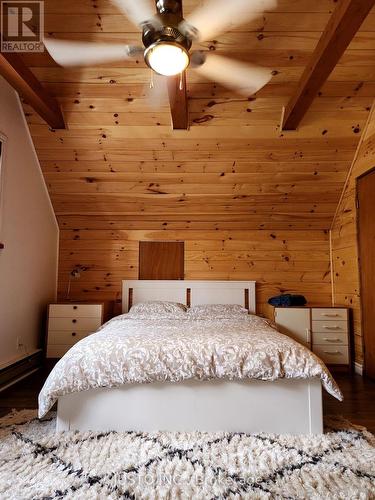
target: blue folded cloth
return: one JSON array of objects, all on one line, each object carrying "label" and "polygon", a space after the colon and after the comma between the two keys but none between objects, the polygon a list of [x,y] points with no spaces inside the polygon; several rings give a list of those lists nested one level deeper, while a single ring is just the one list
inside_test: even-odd
[{"label": "blue folded cloth", "polygon": [[276,307],[283,307],[300,306],[304,306],[307,302],[306,298],[302,295],[301,295],[282,294],[277,296],[271,297],[268,301],[269,304]]}]

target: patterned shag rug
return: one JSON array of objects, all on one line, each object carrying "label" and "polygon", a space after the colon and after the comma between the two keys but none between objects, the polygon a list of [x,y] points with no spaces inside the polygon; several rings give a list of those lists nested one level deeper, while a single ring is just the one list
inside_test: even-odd
[{"label": "patterned shag rug", "polygon": [[141,499],[262,499],[266,498],[311,499],[364,499],[375,498],[375,437],[363,429],[342,420],[330,420],[324,436],[291,437],[286,435],[206,433],[82,433],[76,432],[54,433],[55,414],[40,423],[32,410],[12,413],[0,420],[0,499],[116,499],[120,498]]}]

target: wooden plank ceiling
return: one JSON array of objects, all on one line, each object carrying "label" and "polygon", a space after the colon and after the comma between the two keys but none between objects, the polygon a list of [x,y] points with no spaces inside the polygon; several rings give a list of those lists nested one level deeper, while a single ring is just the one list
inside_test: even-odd
[{"label": "wooden plank ceiling", "polygon": [[[156,92],[154,103],[147,94],[150,74],[142,60],[83,69],[64,69],[56,66],[46,53],[24,56],[25,62],[61,105],[68,130],[51,130],[29,106],[25,105],[28,122],[61,228],[70,229],[80,228],[103,229],[114,227],[146,229],[252,229],[261,228],[286,229],[329,228],[352,160],[375,93],[375,15],[372,11],[310,108],[297,131],[280,132],[281,112],[297,85],[303,71],[336,4],[336,0],[279,0],[278,8],[255,21],[204,44],[204,48],[272,68],[274,72],[273,80],[256,95],[243,98],[188,71],[190,131],[171,130],[168,100]],[[49,36],[80,40],[117,41],[138,44],[141,36],[108,0],[47,0],[45,27]],[[186,14],[199,4],[199,0],[184,0],[184,9]]]}]

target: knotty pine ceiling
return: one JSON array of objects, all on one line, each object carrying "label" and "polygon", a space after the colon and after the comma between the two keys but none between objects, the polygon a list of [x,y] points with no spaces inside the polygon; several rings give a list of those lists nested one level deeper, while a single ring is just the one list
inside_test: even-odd
[{"label": "knotty pine ceiling", "polygon": [[[24,60],[40,80],[60,102],[68,130],[52,130],[25,104],[26,115],[55,211],[61,228],[109,228],[116,224],[125,228],[172,229],[329,228],[342,188],[375,94],[375,12],[371,13],[311,107],[297,132],[280,132],[281,111],[293,91],[336,4],[334,0],[279,0],[278,8],[253,22],[203,45],[207,49],[272,68],[275,72],[272,81],[256,95],[242,98],[231,91],[201,79],[193,72],[188,72],[190,131],[171,130],[168,101],[157,95],[158,104],[151,103],[148,87],[150,73],[142,60],[82,69],[64,69],[57,66],[47,54],[25,56]],[[126,43],[140,43],[140,34],[108,0],[47,0],[45,26],[47,35],[63,38],[107,42],[122,40]],[[199,4],[198,0],[184,0],[185,14]]]}]

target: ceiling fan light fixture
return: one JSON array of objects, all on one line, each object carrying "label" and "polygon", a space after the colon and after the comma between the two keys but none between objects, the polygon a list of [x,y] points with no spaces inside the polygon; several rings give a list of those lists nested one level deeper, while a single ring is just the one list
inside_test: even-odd
[{"label": "ceiling fan light fixture", "polygon": [[176,42],[157,41],[145,49],[144,56],[147,65],[158,74],[165,76],[173,76],[181,73],[188,67],[190,60],[188,51],[181,45]]}]

